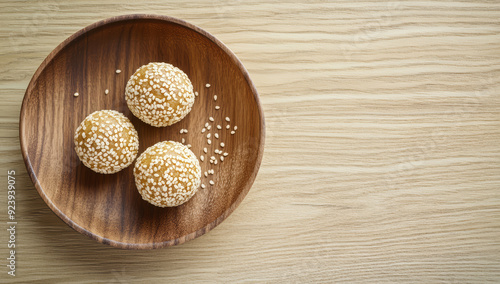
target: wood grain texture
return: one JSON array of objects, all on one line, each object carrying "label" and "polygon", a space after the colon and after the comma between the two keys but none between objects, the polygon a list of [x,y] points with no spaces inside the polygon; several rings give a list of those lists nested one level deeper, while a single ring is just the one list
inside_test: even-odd
[{"label": "wood grain texture", "polygon": [[[254,180],[261,162],[264,144],[264,121],[258,95],[243,65],[227,47],[204,30],[178,19],[156,15],[134,14],[106,19],[80,30],[55,48],[36,71],[26,91],[20,114],[20,136],[21,148],[29,174],[42,198],[59,217],[74,229],[100,242],[122,248],[149,249],[180,244],[204,234],[226,219],[245,197]],[[76,154],[74,140],[75,130],[88,115],[98,110],[117,110],[129,118],[138,132],[139,142],[139,153],[161,141],[184,141],[199,158],[203,154],[207,158],[200,162],[202,173],[213,169],[214,173],[201,179],[208,188],[202,189],[184,205],[171,208],[160,208],[143,201],[134,183],[133,165],[115,174],[97,174],[83,165]],[[182,120],[168,127],[154,127],[143,122],[133,115],[127,105],[124,94],[127,81],[139,67],[150,62],[168,62],[186,72],[198,94],[191,112]],[[219,160],[218,150],[228,153],[224,161]],[[212,127],[204,133],[200,132],[206,125]],[[209,156],[216,157],[217,162],[209,162]],[[189,129],[188,133],[181,133],[180,129]],[[209,145],[208,134],[213,134]]]},{"label": "wood grain texture", "polygon": [[[99,5],[93,2],[76,0],[68,3],[62,1],[36,2],[27,7],[23,1],[2,1],[0,23],[0,74],[1,180],[5,182],[7,168],[18,171],[18,282],[25,282],[38,279],[47,282],[81,283],[200,282],[351,282],[494,283],[500,281],[500,32],[500,4],[496,1],[311,1],[251,2],[222,0],[213,2],[147,1],[124,4],[120,1],[107,1]],[[56,45],[81,28],[101,19],[128,13],[155,13],[178,17],[201,27],[225,43],[243,62],[260,94],[266,119],[266,148],[259,174],[250,192],[235,212],[219,226],[206,235],[176,247],[151,251],[126,251],[102,245],[75,232],[54,215],[39,196],[24,169],[18,138],[19,111],[24,92],[37,67]],[[0,240],[7,240],[6,230],[1,229]],[[7,257],[7,249],[0,245],[0,255]],[[5,212],[6,203],[0,203],[0,212]],[[0,213],[0,221],[4,223],[6,216]]]}]

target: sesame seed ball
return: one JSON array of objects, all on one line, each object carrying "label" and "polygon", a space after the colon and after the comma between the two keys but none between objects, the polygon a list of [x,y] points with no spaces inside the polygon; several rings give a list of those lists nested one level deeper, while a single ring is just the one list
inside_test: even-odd
[{"label": "sesame seed ball", "polygon": [[133,161],[137,155],[139,146],[138,134],[131,122],[122,113],[112,110],[103,110],[94,112],[86,117],[77,128],[74,136],[75,150],[79,158],[83,164],[97,173],[110,174],[115,173],[129,166]]},{"label": "sesame seed ball", "polygon": [[193,152],[184,145],[180,143],[172,141],[164,141],[156,144],[150,147],[140,155],[136,162],[134,169],[135,182],[138,190],[143,199],[154,205],[161,207],[169,207],[178,206],[188,201],[196,192],[201,183],[201,168],[197,158]]},{"label": "sesame seed ball", "polygon": [[194,103],[195,97],[192,84],[187,75],[180,69],[168,63],[159,63],[155,62],[144,65],[137,69],[128,82],[126,86],[125,95],[127,104],[132,113],[144,122],[156,127],[169,126],[183,119],[191,110]]}]

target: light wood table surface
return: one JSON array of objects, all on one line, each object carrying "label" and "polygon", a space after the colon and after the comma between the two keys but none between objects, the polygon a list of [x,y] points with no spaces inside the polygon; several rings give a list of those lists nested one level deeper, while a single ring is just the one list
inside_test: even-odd
[{"label": "light wood table surface", "polygon": [[[1,158],[0,215],[0,282],[99,283],[281,282],[286,283],[326,282],[398,283],[473,283],[500,282],[500,1],[488,1],[218,1],[7,1],[0,2],[0,154]],[[261,168],[253,187],[240,206],[227,220],[206,235],[177,247],[148,251],[126,251],[100,244],[72,230],[51,211],[39,196],[27,175],[18,141],[18,125],[21,102],[30,78],[44,58],[63,40],[81,28],[104,18],[131,13],[155,13],[181,18],[210,32],[231,48],[247,68],[260,94],[266,120],[266,146]],[[15,169],[17,179],[17,269],[15,278],[7,275],[7,169]]]}]

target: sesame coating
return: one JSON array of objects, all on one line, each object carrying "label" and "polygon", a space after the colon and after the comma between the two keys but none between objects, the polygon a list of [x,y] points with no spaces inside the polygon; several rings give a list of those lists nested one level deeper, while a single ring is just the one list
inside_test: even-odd
[{"label": "sesame coating", "polygon": [[138,134],[131,122],[122,114],[113,110],[101,110],[88,115],[77,128],[74,136],[75,150],[79,158],[83,164],[98,173],[109,174],[115,173],[129,166],[134,160],[137,155],[139,144]]},{"label": "sesame coating", "polygon": [[168,63],[149,63],[138,68],[128,81],[125,92],[126,101],[129,108],[133,114],[144,122],[156,127],[167,126],[174,124],[184,118],[191,110],[195,100],[192,84],[187,75],[180,69]]},{"label": "sesame coating", "polygon": [[164,141],[156,144],[150,147],[144,152],[138,158],[134,168],[134,175],[137,188],[143,199],[154,205],[161,207],[171,207],[180,205],[188,201],[196,192],[201,183],[201,168],[197,158],[194,153],[185,146],[180,143],[172,141]]}]

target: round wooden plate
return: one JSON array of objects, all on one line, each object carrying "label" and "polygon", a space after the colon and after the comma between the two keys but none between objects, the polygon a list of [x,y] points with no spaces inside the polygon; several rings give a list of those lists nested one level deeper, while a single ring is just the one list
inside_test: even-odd
[{"label": "round wooden plate", "polygon": [[[104,20],[91,25],[74,34],[53,50],[36,71],[27,89],[22,105],[20,120],[20,139],[23,157],[30,176],[41,197],[60,218],[75,230],[100,242],[121,248],[134,249],[149,249],[180,244],[204,234],[222,222],[238,206],[249,190],[257,174],[263,154],[265,131],[264,119],[257,92],[246,70],[234,54],[221,42],[204,30],[178,19],[156,15],[125,15]],[[133,174],[133,164],[119,173],[110,175],[98,174],[85,167],[79,160],[74,150],[73,134],[77,126],[91,112],[110,108],[124,113],[138,130],[140,143],[139,154],[159,141],[169,140],[180,141],[183,137],[197,156],[204,154],[206,158],[201,164],[203,172],[214,168],[215,175],[201,176],[206,189],[200,188],[193,198],[181,206],[172,208],[160,208],[143,201],[136,189]],[[188,75],[199,94],[191,112],[181,121],[169,127],[156,128],[142,122],[131,114],[125,102],[124,93],[126,82],[138,67],[149,62],[168,62],[180,68]],[[219,159],[217,166],[208,162],[215,149],[221,149],[229,154],[222,163]],[[208,146],[206,136],[200,132],[206,122],[210,123],[212,136],[217,132],[220,139],[212,138],[213,143]],[[188,134],[180,134],[180,129],[189,129]],[[234,135],[230,134],[235,125],[238,129]],[[206,146],[210,155],[202,153]],[[220,148],[220,142],[225,142],[225,148]],[[219,131],[215,125],[221,125],[223,129]],[[215,185],[209,186],[209,180],[213,180]],[[213,117],[216,122],[209,122],[209,117]],[[72,96],[76,92],[80,93],[78,97]],[[232,130],[225,129],[228,123]]]}]

